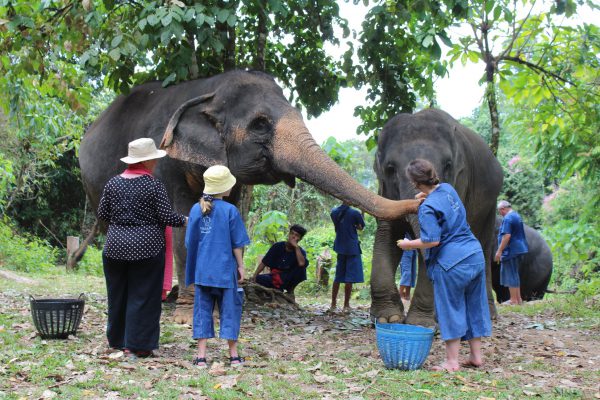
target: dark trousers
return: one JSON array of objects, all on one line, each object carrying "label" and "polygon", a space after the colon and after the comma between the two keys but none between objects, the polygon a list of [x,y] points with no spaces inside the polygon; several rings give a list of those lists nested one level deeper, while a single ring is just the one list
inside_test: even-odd
[{"label": "dark trousers", "polygon": [[109,345],[114,348],[127,349],[134,351],[147,351],[157,349],[159,340],[160,328],[160,320],[162,303],[161,299],[164,274],[164,268],[165,254],[163,249],[157,256],[147,259],[132,261],[111,259],[103,255],[104,272],[106,280],[108,300],[108,312],[107,335]]}]

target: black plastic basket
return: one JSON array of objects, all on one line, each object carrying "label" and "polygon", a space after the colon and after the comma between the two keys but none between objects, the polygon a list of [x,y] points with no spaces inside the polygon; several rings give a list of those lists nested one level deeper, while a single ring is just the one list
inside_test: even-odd
[{"label": "black plastic basket", "polygon": [[43,339],[66,339],[70,335],[75,335],[82,318],[85,302],[83,292],[78,299],[36,299],[30,295],[30,305],[33,322],[37,330]]}]

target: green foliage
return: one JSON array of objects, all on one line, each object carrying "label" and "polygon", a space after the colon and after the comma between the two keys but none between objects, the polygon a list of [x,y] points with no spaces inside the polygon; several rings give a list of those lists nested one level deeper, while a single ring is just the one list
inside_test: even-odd
[{"label": "green foliage", "polygon": [[78,262],[77,267],[77,273],[85,275],[104,276],[103,267],[102,254],[102,250],[92,245],[88,246],[83,258]]},{"label": "green foliage", "polygon": [[[431,104],[434,98],[433,83],[435,77],[441,77],[447,74],[447,62],[440,61],[441,53],[440,41],[449,46],[450,41],[444,31],[452,21],[453,14],[460,14],[459,10],[452,7],[445,7],[444,3],[406,1],[402,2],[374,1],[374,6],[368,11],[358,38],[360,46],[357,52],[359,64],[351,67],[351,83],[360,89],[363,85],[369,87],[367,95],[368,104],[359,106],[355,110],[354,115],[360,117],[363,122],[358,128],[359,132],[369,135],[378,130],[392,117],[401,112],[412,112],[419,96],[428,99]],[[376,147],[376,133],[367,140],[368,149]]]},{"label": "green foliage", "polygon": [[523,218],[524,222],[535,228],[539,228],[541,221],[541,217],[540,213],[544,191],[543,177],[537,168],[528,160],[523,158],[518,155],[514,155],[509,161],[502,162],[502,166],[504,174],[504,181],[502,190],[498,198],[510,201],[513,206]]},{"label": "green foliage", "polygon": [[263,214],[261,221],[254,228],[253,237],[258,237],[260,241],[263,241],[270,244],[273,244],[284,239],[289,227],[288,222],[287,215],[279,211],[270,211]]},{"label": "green foliage", "polygon": [[546,171],[560,180],[568,178],[576,173],[593,184],[600,183],[600,104],[600,91],[597,84],[600,62],[597,56],[600,51],[600,30],[596,25],[585,25],[574,27],[550,26],[542,30],[537,40],[528,42],[523,61],[532,64],[545,65],[549,72],[544,74],[535,69],[511,67],[511,72],[501,80],[500,86],[515,105],[515,113],[510,117],[510,122],[523,137],[534,144],[538,163]]},{"label": "green foliage", "polygon": [[600,204],[596,201],[600,196],[598,187],[593,187],[578,178],[572,178],[547,198],[544,205],[543,220],[543,235],[551,248],[554,260],[553,282],[561,289],[569,289],[576,288],[585,295],[592,296],[598,293],[600,285],[600,223],[598,219],[598,211]]},{"label": "green foliage", "polygon": [[58,252],[44,241],[29,235],[20,235],[13,226],[4,221],[0,221],[0,260],[4,267],[19,271],[30,272],[39,272],[50,271],[56,268],[55,265],[58,254]]}]

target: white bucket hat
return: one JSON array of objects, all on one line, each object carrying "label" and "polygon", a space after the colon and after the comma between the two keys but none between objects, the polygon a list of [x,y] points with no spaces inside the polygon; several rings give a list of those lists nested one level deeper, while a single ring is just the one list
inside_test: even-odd
[{"label": "white bucket hat", "polygon": [[232,188],[236,182],[236,178],[232,175],[230,171],[226,166],[218,165],[208,168],[203,174],[205,185],[203,193],[210,195],[223,193]]},{"label": "white bucket hat", "polygon": [[150,138],[141,138],[136,140],[132,141],[128,144],[128,156],[120,159],[122,161],[128,164],[134,164],[140,162],[164,157],[166,155],[166,151],[157,149],[154,140]]}]

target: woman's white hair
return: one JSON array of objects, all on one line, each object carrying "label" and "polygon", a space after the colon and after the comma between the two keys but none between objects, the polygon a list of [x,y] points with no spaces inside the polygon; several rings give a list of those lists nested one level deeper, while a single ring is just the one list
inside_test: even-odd
[{"label": "woman's white hair", "polygon": [[505,200],[500,200],[497,205],[497,209],[510,208],[511,208],[511,203]]}]

